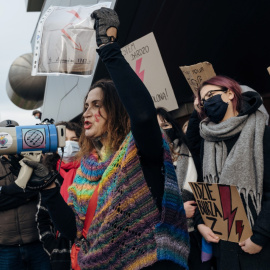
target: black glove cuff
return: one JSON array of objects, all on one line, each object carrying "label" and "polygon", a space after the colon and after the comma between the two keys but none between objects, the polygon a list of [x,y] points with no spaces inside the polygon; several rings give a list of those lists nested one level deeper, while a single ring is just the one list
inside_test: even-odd
[{"label": "black glove cuff", "polygon": [[118,39],[113,36],[102,36],[102,37],[97,34],[96,39],[97,46],[100,47],[102,45],[106,45],[110,43],[117,42]]},{"label": "black glove cuff", "polygon": [[50,185],[53,181],[55,181],[58,175],[58,172],[50,172],[48,175],[42,178],[35,175],[32,175],[32,176],[29,181],[26,188],[30,190],[41,190],[45,188]]}]

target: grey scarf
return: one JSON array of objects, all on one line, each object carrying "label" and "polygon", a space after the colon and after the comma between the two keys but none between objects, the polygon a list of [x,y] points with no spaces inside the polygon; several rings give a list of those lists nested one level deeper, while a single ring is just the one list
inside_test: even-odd
[{"label": "grey scarf", "polygon": [[[200,123],[200,134],[204,140],[203,172],[204,182],[215,183],[219,183],[237,186],[238,191],[242,194],[246,204],[247,216],[252,226],[254,222],[248,203],[248,195],[250,195],[253,204],[258,216],[261,209],[261,203],[263,188],[263,174],[264,170],[263,161],[263,138],[265,127],[266,116],[259,108],[256,112],[250,115],[246,115],[237,117],[233,117],[225,121],[218,124],[213,123],[206,119]],[[227,149],[224,140],[231,138],[239,133],[241,134],[227,157]]]},{"label": "grey scarf", "polygon": [[[189,150],[187,146],[183,143],[182,143],[180,148],[179,155],[178,159],[177,160],[176,172],[178,183],[180,190],[183,190],[183,187],[186,180],[187,170],[189,159]],[[184,201],[184,198],[183,199]]]},{"label": "grey scarf", "polygon": [[[193,194],[189,191],[183,188],[186,181],[188,181],[187,176],[187,170],[189,162],[190,157],[190,153],[188,148],[183,142],[180,147],[179,156],[177,160],[176,172],[179,189],[181,189],[183,202],[194,200],[195,200]],[[187,219],[188,231],[190,232],[194,230],[193,218],[189,218]],[[178,144],[178,140],[175,140],[174,143]]]}]

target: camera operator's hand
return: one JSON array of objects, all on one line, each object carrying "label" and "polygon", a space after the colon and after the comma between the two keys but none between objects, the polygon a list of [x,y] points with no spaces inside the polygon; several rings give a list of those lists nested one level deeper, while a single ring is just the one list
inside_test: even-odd
[{"label": "camera operator's hand", "polygon": [[104,45],[110,42],[114,42],[116,40],[117,34],[117,30],[120,24],[117,13],[114,10],[107,8],[102,7],[102,8],[95,11],[91,14],[91,18],[96,20],[95,21],[94,28],[96,31],[96,39],[97,45],[98,47],[102,45]]},{"label": "camera operator's hand", "polygon": [[27,184],[27,189],[35,190],[39,190],[44,189],[50,185],[51,185],[51,183],[55,181],[58,175],[58,173],[56,172],[51,172],[42,164],[38,162],[27,160],[22,161],[28,166],[34,169],[30,179]]}]

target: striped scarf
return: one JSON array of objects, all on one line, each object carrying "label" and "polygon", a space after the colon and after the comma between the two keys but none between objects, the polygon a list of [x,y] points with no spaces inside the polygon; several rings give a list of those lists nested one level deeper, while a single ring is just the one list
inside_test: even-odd
[{"label": "striped scarf", "polygon": [[[87,158],[86,156],[82,158],[80,167],[77,169],[77,173],[72,186],[68,189],[69,197],[68,204],[72,204],[75,212],[78,214],[77,225],[77,236],[79,239],[82,235],[82,232],[84,225],[85,216],[88,208],[89,201],[93,194],[95,189],[99,182],[105,170],[108,166],[112,158],[112,155],[108,157],[104,157],[104,161],[99,162],[99,157],[95,149]],[[73,200],[73,195],[74,193],[77,199]]]},{"label": "striped scarf", "polygon": [[[82,269],[129,269],[136,270],[151,265],[160,260],[171,260],[187,269],[187,261],[189,250],[189,244],[186,220],[182,200],[178,186],[174,168],[172,163],[168,144],[164,140],[164,162],[165,182],[161,216],[145,180],[137,153],[137,149],[131,132],[126,138],[117,152],[108,161],[109,165],[105,168],[100,181],[91,181],[88,177],[90,172],[80,168],[73,184],[69,189],[69,204],[75,212],[78,232],[77,237],[81,236],[85,216],[89,200],[93,193],[95,187],[99,182],[98,202],[94,218],[87,235],[87,241],[84,242],[78,255],[78,263]],[[83,160],[81,166],[85,166]]]}]

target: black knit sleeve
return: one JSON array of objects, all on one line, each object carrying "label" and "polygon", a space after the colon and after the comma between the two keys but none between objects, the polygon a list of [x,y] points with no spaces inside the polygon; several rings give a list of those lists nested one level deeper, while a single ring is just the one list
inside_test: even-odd
[{"label": "black knit sleeve", "polygon": [[156,111],[151,96],[146,87],[127,62],[122,54],[119,46],[116,42],[102,47],[98,51],[98,52],[108,71],[116,87],[119,96],[129,115],[131,122],[131,129],[137,146],[140,152],[140,155],[146,159],[151,161],[155,161],[159,164],[162,159],[162,138],[160,129],[157,120]]},{"label": "black knit sleeve", "polygon": [[40,201],[38,206],[38,210],[36,216],[37,225],[40,239],[43,244],[44,249],[45,249],[50,256],[54,248],[54,242],[56,239],[55,232],[54,234],[53,224],[50,217],[49,212],[45,205],[42,205],[41,201]]},{"label": "black knit sleeve", "polygon": [[31,200],[36,200],[39,192],[27,190],[24,190],[14,183],[11,184],[6,186],[2,186],[1,188],[0,203],[0,211],[3,211],[19,207],[20,206],[27,203]]},{"label": "black knit sleeve", "polygon": [[[70,253],[71,241],[66,238],[55,231],[49,212],[45,205],[40,200],[38,206],[38,210],[36,216],[37,225],[39,234],[39,238],[43,245],[44,250],[49,254],[52,265],[57,262],[61,263],[62,269],[69,269],[70,261]],[[52,269],[60,269],[59,267],[57,268],[52,267]],[[69,267],[64,267],[66,265]]]},{"label": "black knit sleeve", "polygon": [[186,136],[188,147],[192,155],[197,172],[198,176],[197,182],[203,182],[202,164],[202,160],[203,156],[202,157],[203,149],[203,140],[200,135],[199,126],[201,120],[196,110],[194,110],[190,117],[188,126],[186,134]]},{"label": "black knit sleeve", "polygon": [[188,126],[186,134],[186,137],[188,142],[188,146],[191,152],[195,154],[196,155],[200,155],[200,154],[202,139],[200,135],[199,126],[201,120],[196,110],[194,110],[190,117]]},{"label": "black knit sleeve", "polygon": [[196,208],[193,219],[194,223],[195,228],[196,227],[201,224],[204,224],[204,222],[200,213],[199,209],[197,208]]},{"label": "black knit sleeve", "polygon": [[58,187],[55,188],[43,190],[41,191],[41,195],[42,201],[47,208],[50,216],[53,221],[54,227],[65,237],[69,240],[73,241],[76,237],[77,228],[76,227],[75,215],[71,208],[69,207],[62,197],[59,191]]},{"label": "black knit sleeve", "polygon": [[122,54],[119,46],[116,42],[102,47],[98,51],[98,52],[108,71],[116,87],[119,96],[130,118],[132,133],[134,137],[138,151],[145,179],[157,204],[157,207],[161,210],[162,199],[164,190],[164,175],[162,174],[163,158],[163,145],[161,131],[157,121],[156,109],[155,108],[151,96],[146,87],[127,62]]}]

